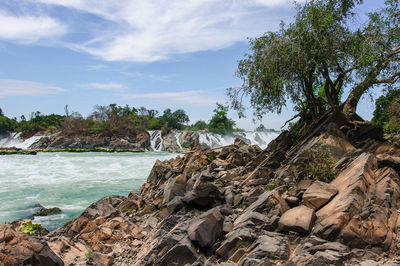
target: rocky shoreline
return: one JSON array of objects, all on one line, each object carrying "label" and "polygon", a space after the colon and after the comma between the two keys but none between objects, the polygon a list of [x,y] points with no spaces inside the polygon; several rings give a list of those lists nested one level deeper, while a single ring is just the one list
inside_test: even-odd
[{"label": "rocky shoreline", "polygon": [[9,265],[31,264],[38,265],[269,265],[400,265],[400,239],[398,229],[400,225],[400,143],[396,136],[384,140],[381,129],[367,123],[350,123],[337,114],[330,114],[319,122],[307,135],[301,137],[292,131],[285,131],[264,150],[237,139],[233,145],[210,149],[194,144],[184,156],[162,162],[157,160],[140,193],[130,193],[128,197],[118,196],[108,196],[91,205],[79,216],[61,228],[46,234],[42,232],[30,236],[19,231],[24,224],[20,221],[0,225],[0,264]]}]

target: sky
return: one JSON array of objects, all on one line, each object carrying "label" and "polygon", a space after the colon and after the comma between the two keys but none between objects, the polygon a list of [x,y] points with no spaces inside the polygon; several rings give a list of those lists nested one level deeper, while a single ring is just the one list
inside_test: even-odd
[{"label": "sky", "polygon": [[[291,22],[295,13],[293,1],[283,0],[82,0],[0,0],[0,107],[8,117],[29,116],[31,112],[39,111],[43,114],[64,114],[65,104],[70,111],[76,111],[87,117],[92,111],[95,104],[106,105],[113,103],[138,107],[142,106],[162,112],[166,108],[186,110],[192,123],[200,119],[207,121],[211,118],[217,102],[227,104],[226,88],[241,85],[241,80],[235,76],[237,61],[243,58],[249,47],[247,39],[260,36],[265,32],[277,30],[280,21]],[[230,117],[237,121],[237,127],[252,130],[262,122],[266,127],[278,129],[293,116],[292,106],[288,105],[280,115],[268,114],[254,124],[251,110],[247,110],[247,118],[239,119],[235,111],[229,111]],[[363,14],[383,6],[383,0],[365,0],[363,5],[358,7],[359,21],[363,21]],[[359,106],[358,112],[365,119],[371,119],[375,104],[366,98]]]}]

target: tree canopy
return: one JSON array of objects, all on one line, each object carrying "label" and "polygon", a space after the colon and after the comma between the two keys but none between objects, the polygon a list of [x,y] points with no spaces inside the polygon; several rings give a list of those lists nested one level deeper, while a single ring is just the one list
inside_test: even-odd
[{"label": "tree canopy", "polygon": [[[267,32],[259,38],[250,39],[250,53],[245,55],[245,58],[239,61],[236,75],[241,78],[243,82],[242,86],[227,89],[233,108],[238,111],[240,116],[244,115],[244,105],[242,101],[244,97],[248,97],[255,116],[261,117],[268,112],[275,112],[280,113],[289,100],[294,103],[301,116],[314,119],[329,108],[343,111],[347,117],[352,118],[355,114],[358,103],[361,97],[376,85],[385,84],[390,90],[392,85],[399,81],[400,75],[400,21],[399,0],[386,0],[384,9],[368,14],[368,21],[362,25],[356,25],[354,9],[362,0],[313,0],[297,6],[297,12],[294,22],[287,24],[282,23],[280,29],[275,32]],[[350,89],[346,99],[342,105],[340,98],[345,87]]]}]

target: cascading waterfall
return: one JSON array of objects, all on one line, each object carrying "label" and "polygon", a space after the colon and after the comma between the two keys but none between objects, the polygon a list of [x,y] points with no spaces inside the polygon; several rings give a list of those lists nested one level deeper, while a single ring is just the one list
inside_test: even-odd
[{"label": "cascading waterfall", "polygon": [[153,151],[162,151],[163,143],[163,139],[161,135],[161,131],[159,130],[156,130],[152,131],[148,131],[150,135],[150,139],[151,147]]},{"label": "cascading waterfall", "polygon": [[184,150],[183,149],[180,143],[180,137],[182,134],[182,132],[177,132],[179,133],[175,133],[176,142],[180,150]]},{"label": "cascading waterfall", "polygon": [[11,133],[9,136],[4,138],[0,139],[0,148],[9,148],[28,149],[31,145],[40,140],[43,136],[33,136],[29,138],[24,140],[20,138],[21,133]]}]

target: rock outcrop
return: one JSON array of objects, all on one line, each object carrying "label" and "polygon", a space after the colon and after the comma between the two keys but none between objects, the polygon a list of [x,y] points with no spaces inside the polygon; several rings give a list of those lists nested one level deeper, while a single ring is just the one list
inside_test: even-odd
[{"label": "rock outcrop", "polygon": [[[67,225],[37,239],[67,265],[296,265],[370,265],[371,261],[387,265],[398,265],[400,242],[399,234],[400,182],[397,159],[400,155],[394,149],[388,154],[378,147],[386,145],[384,141],[362,132],[352,131],[353,138],[348,137],[348,126],[331,117],[326,119],[305,138],[296,140],[292,132],[284,132],[263,151],[257,146],[249,146],[238,138],[233,145],[211,149],[206,149],[200,145],[192,144],[186,155],[162,162],[157,161],[139,193],[131,193],[128,197],[118,196],[108,196],[93,204]],[[0,246],[7,257],[0,257],[0,263],[19,259],[18,255],[10,251],[19,244],[0,237]]]}]

